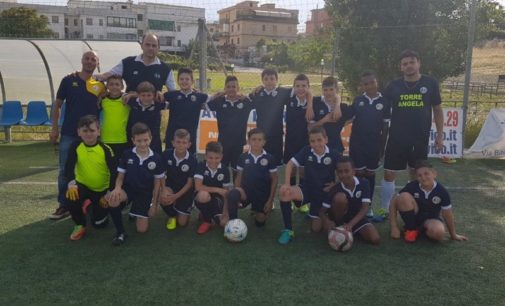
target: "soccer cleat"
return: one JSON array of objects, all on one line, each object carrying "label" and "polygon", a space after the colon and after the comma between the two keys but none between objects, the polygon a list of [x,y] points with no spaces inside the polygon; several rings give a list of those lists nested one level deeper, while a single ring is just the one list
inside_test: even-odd
[{"label": "soccer cleat", "polygon": [[127,236],[126,235],[125,233],[120,233],[122,234],[117,234],[113,240],[112,243],[114,246],[118,246],[122,245],[125,241]]},{"label": "soccer cleat", "polygon": [[49,216],[49,219],[54,220],[59,220],[67,217],[71,214],[70,213],[66,207],[58,207],[55,211],[54,213]]},{"label": "soccer cleat", "polygon": [[84,235],[85,235],[86,231],[85,227],[81,225],[75,225],[73,230],[70,236],[70,239],[74,241],[80,240]]},{"label": "soccer cleat", "polygon": [[405,230],[404,234],[404,238],[406,242],[411,243],[417,242],[416,241],[419,234],[419,230]]},{"label": "soccer cleat", "polygon": [[169,230],[175,230],[177,225],[176,218],[174,217],[169,217],[166,224],[166,228]]},{"label": "soccer cleat", "polygon": [[278,243],[284,245],[288,244],[294,237],[294,233],[293,231],[288,229],[285,229],[281,231],[281,234],[279,238],[278,239]]},{"label": "soccer cleat", "polygon": [[372,220],[373,222],[377,222],[378,223],[386,221],[388,218],[388,213],[384,208],[380,208],[376,213]]},{"label": "soccer cleat", "polygon": [[299,208],[298,210],[300,213],[307,214],[309,211],[309,204],[305,203],[306,204],[302,204]]},{"label": "soccer cleat", "polygon": [[92,204],[91,200],[87,199],[83,202],[82,207],[82,211],[84,215],[87,215],[88,211],[88,207]]},{"label": "soccer cleat", "polygon": [[201,235],[205,234],[210,231],[211,227],[211,223],[207,222],[202,222],[197,231],[197,233]]}]

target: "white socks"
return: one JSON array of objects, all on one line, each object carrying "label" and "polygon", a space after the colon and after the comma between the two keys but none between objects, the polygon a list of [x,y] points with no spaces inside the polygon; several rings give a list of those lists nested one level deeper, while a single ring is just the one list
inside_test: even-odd
[{"label": "white socks", "polygon": [[382,182],[381,199],[381,207],[387,211],[389,210],[389,205],[391,200],[395,193],[395,181],[390,182],[386,181],[383,178]]}]

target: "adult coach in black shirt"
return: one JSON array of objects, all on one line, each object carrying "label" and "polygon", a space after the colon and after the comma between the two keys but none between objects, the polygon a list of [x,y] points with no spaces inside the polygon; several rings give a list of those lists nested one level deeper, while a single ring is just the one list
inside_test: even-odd
[{"label": "adult coach in black shirt", "polygon": [[175,90],[175,80],[172,71],[168,65],[160,60],[157,56],[160,49],[159,40],[156,34],[150,33],[146,33],[142,38],[141,46],[142,54],[135,56],[126,57],[109,71],[97,76],[100,79],[105,80],[112,75],[121,75],[127,86],[126,91],[128,94],[123,98],[128,99],[136,95],[136,89],[139,84],[144,81],[148,81],[154,85],[157,91],[157,98],[161,101],[163,100],[162,89],[165,84],[169,91]]},{"label": "adult coach in black shirt", "polygon": [[395,192],[395,177],[397,171],[405,170],[408,165],[411,180],[415,180],[414,164],[419,160],[427,159],[428,151],[428,144],[432,121],[432,109],[437,131],[437,135],[435,143],[437,150],[441,150],[443,145],[443,111],[441,105],[439,82],[433,78],[420,73],[421,62],[417,52],[410,50],[406,50],[401,53],[400,62],[400,67],[403,77],[390,82],[384,92],[384,96],[390,101],[391,109],[391,124],[385,152],[384,165],[384,179],[382,183],[382,202],[383,214],[388,212],[390,202]]}]

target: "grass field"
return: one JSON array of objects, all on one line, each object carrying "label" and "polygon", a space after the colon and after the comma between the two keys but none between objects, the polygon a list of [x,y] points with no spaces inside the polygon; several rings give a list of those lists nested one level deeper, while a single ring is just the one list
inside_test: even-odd
[{"label": "grass field", "polygon": [[[111,242],[114,231],[112,226],[100,231],[91,229],[82,241],[72,242],[68,239],[72,226],[70,219],[54,222],[45,218],[55,207],[57,160],[52,147],[45,143],[0,144],[0,304],[5,305],[153,305],[264,305],[305,305],[505,305],[505,267],[505,245],[503,241],[505,230],[503,187],[505,164],[500,161],[474,161],[462,160],[452,166],[435,162],[443,183],[451,190],[458,232],[467,235],[470,240],[466,243],[447,241],[438,244],[423,240],[413,245],[389,239],[387,226],[379,223],[378,228],[383,240],[378,248],[358,241],[349,253],[336,253],[328,247],[324,235],[310,233],[303,215],[295,214],[294,221],[297,238],[288,246],[279,246],[276,241],[281,225],[280,212],[276,209],[263,230],[255,228],[248,211],[241,211],[241,216],[249,226],[249,236],[242,244],[226,243],[219,228],[202,237],[196,234],[196,214],[188,228],[167,232],[164,228],[164,217],[161,213],[153,220],[151,230],[145,235],[135,234],[133,224],[125,220],[130,239],[122,247],[112,247]],[[399,181],[406,182],[404,175]]]}]

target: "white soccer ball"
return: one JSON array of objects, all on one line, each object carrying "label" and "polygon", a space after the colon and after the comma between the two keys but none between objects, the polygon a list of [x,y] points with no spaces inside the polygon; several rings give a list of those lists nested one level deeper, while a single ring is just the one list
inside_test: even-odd
[{"label": "white soccer ball", "polygon": [[228,221],[225,227],[224,232],[224,237],[231,242],[240,242],[244,240],[246,238],[248,229],[247,228],[246,224],[240,219],[233,219]]},{"label": "white soccer ball", "polygon": [[338,227],[331,229],[328,233],[328,242],[331,248],[332,248],[337,251],[347,251],[352,247],[353,241],[353,236],[351,232],[347,231],[342,227]]}]

